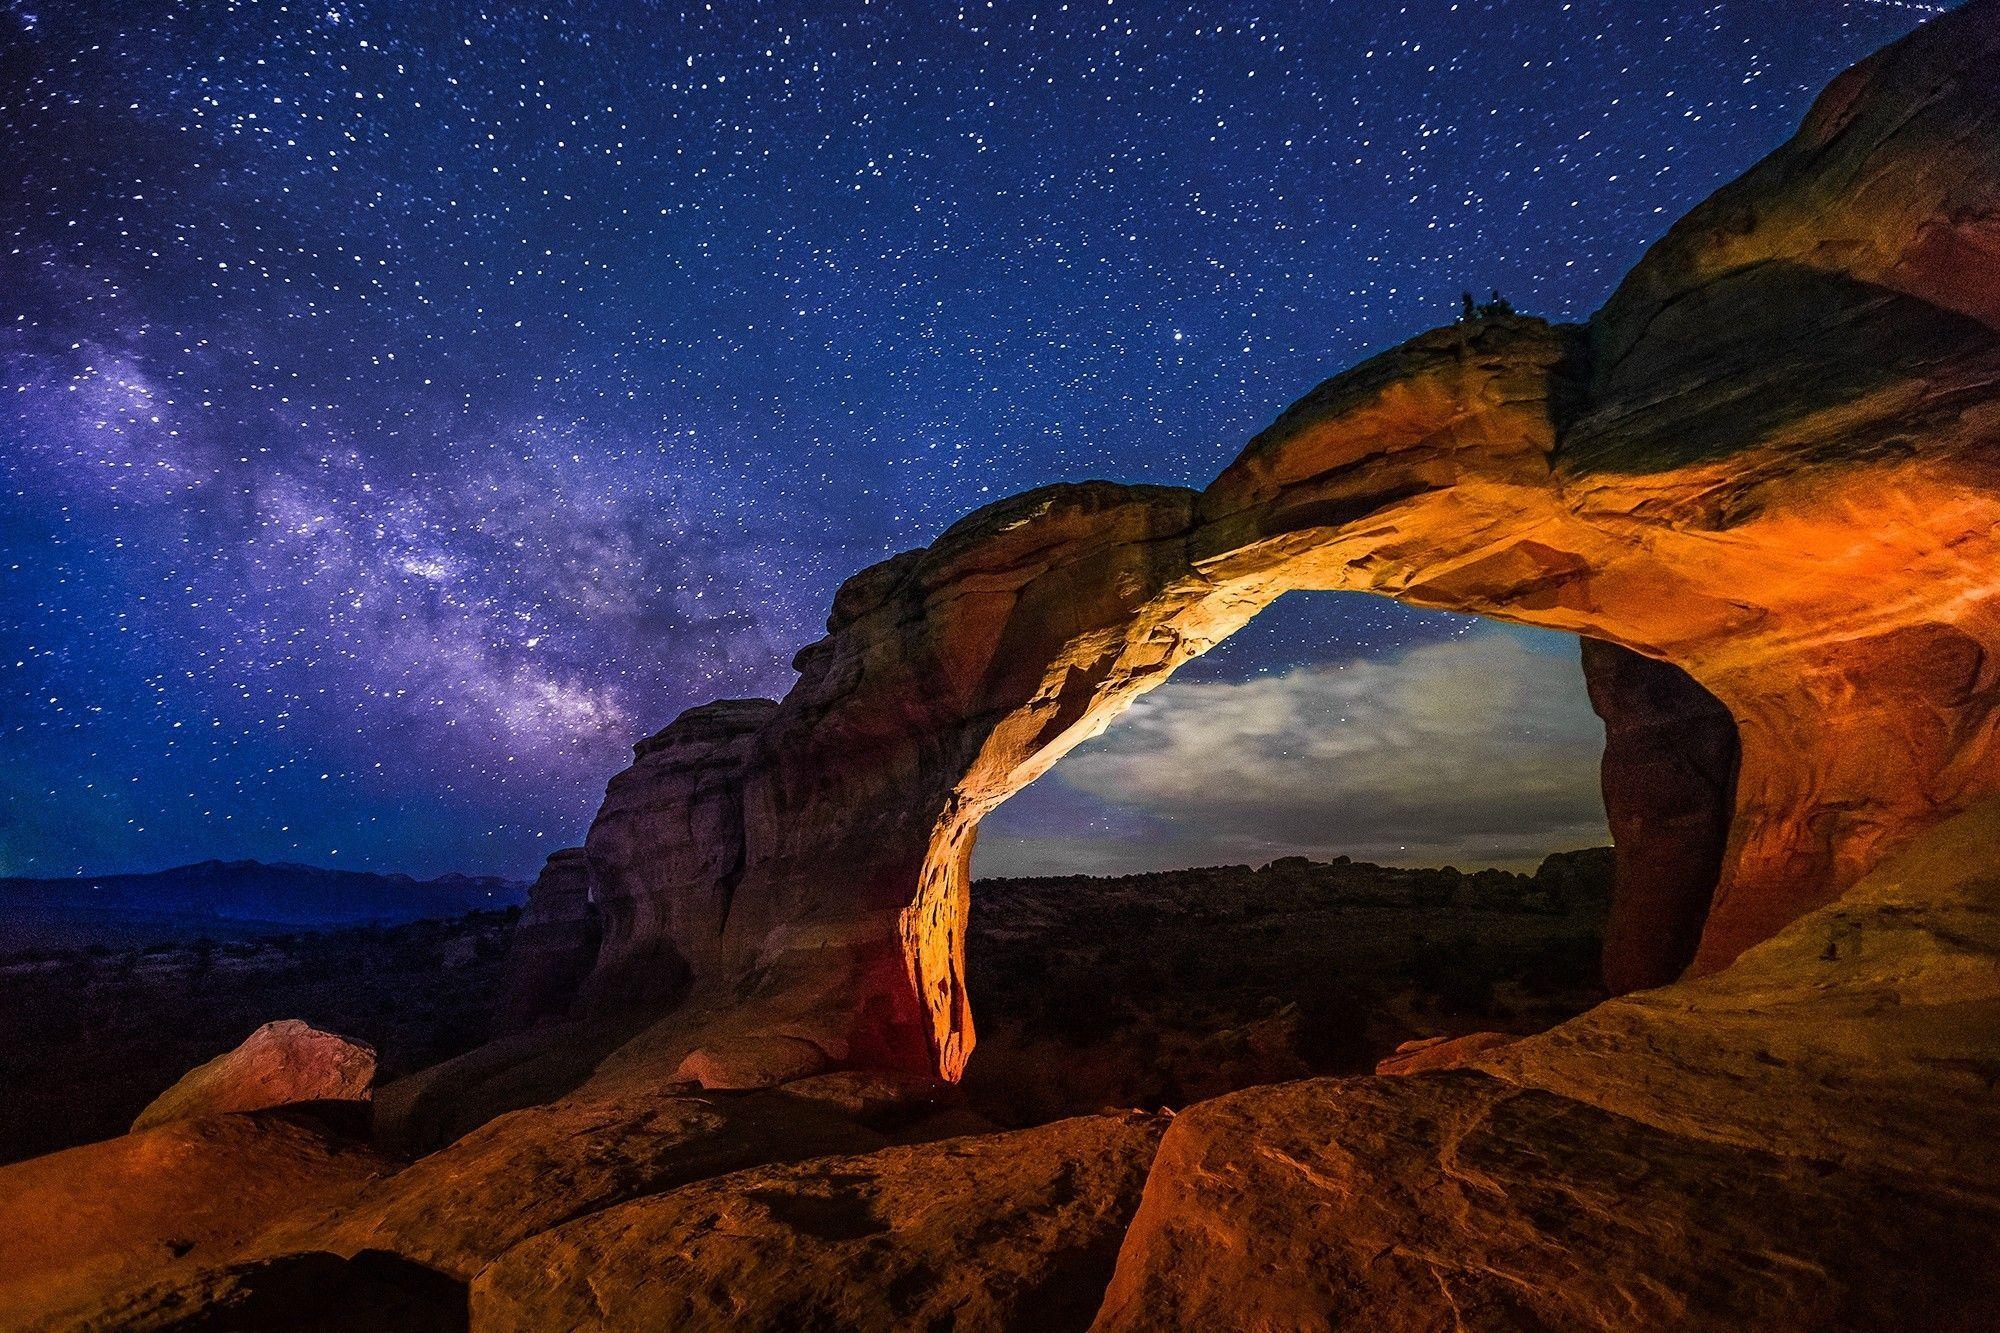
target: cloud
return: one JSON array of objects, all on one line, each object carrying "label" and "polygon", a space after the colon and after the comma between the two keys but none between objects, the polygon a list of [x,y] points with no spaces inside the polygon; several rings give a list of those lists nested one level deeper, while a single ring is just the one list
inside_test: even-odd
[{"label": "cloud", "polygon": [[1071,752],[1038,784],[987,819],[980,846],[979,874],[1110,873],[1203,864],[1258,863],[1283,855],[1349,856],[1388,863],[1529,866],[1550,850],[1608,842],[1598,785],[1603,729],[1588,707],[1572,639],[1513,631],[1488,630],[1384,657],[1314,665],[1244,681],[1171,682],[1138,701],[1104,736]]}]

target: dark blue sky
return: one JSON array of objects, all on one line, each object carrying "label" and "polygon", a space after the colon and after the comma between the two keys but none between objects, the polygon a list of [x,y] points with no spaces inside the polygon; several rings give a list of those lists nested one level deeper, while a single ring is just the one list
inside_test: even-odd
[{"label": "dark blue sky", "polygon": [[[948,3],[456,5],[265,2],[126,4],[0,3],[4,253],[0,253],[0,801],[0,874],[155,867],[218,854],[395,868],[521,871],[579,835],[632,740],[708,697],[782,692],[839,579],[990,499],[1053,479],[1097,476],[1203,484],[1288,401],[1353,360],[1450,317],[1460,288],[1500,287],[1523,309],[1580,318],[1674,217],[1781,140],[1831,74],[1923,20],[1928,6],[1793,0],[1753,3],[1057,4]],[[1240,679],[1455,634],[1392,609],[1336,599],[1274,610],[1216,672]]]}]

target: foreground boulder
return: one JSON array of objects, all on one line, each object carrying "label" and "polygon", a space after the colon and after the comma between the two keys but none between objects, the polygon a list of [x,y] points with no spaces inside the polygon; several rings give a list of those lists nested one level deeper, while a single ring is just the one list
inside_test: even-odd
[{"label": "foreground boulder", "polygon": [[770,1093],[739,1097],[706,1097],[668,1090],[606,1097],[583,1095],[501,1116],[390,1178],[377,1182],[325,1216],[307,1216],[272,1239],[274,1244],[355,1254],[368,1250],[388,1250],[465,1281],[506,1251],[536,1235],[627,1201],[744,1168],[815,1156],[864,1152],[884,1146],[888,1139],[842,1116]]},{"label": "foreground boulder", "polygon": [[157,1282],[165,1271],[229,1265],[245,1257],[263,1231],[284,1218],[338,1205],[395,1169],[393,1164],[312,1121],[281,1110],[178,1121],[0,1168],[0,1327],[76,1327],[89,1312]]},{"label": "foreground boulder", "polygon": [[1097,1330],[1543,1328],[1609,1330],[1994,1328],[2000,1316],[1990,1265],[2000,1249],[2000,1212],[1913,1189],[1890,1169],[1829,1171],[1823,1163],[1676,1136],[1553,1094],[1523,1090],[1481,1073],[1459,1072],[1395,1079],[1322,1080],[1247,1090],[1189,1109],[1168,1133],[1097,1326]]},{"label": "foreground boulder", "polygon": [[236,1048],[190,1071],[142,1111],[133,1124],[134,1132],[178,1120],[221,1113],[250,1111],[298,1103],[345,1104],[351,1109],[364,1109],[371,1096],[376,1066],[375,1050],[362,1042],[320,1030],[298,1020],[280,1020],[258,1028]]},{"label": "foreground boulder", "polygon": [[472,1288],[472,1324],[480,1329],[883,1330],[925,1328],[1066,1330],[1086,1327],[1098,1303],[1161,1133],[1159,1119],[1134,1115],[1080,1118],[1009,1134],[957,1139],[730,1175],[610,1209],[517,1246],[479,1276]]},{"label": "foreground boulder", "polygon": [[63,1321],[68,1333],[221,1333],[225,1330],[268,1330],[272,1333],[449,1333],[467,1328],[464,1285],[393,1255],[370,1251],[350,1259],[316,1250],[181,1273],[140,1291],[117,1296],[98,1309],[75,1312]]}]

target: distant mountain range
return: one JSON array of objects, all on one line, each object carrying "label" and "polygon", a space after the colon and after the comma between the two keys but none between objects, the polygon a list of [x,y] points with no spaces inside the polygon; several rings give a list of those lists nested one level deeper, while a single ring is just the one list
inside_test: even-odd
[{"label": "distant mountain range", "polygon": [[212,860],[151,873],[37,879],[0,877],[0,953],[28,947],[75,947],[92,943],[128,945],[206,935],[221,939],[370,924],[395,924],[513,906],[525,901],[526,884],[497,877],[450,874],[422,881],[407,875],[330,869],[302,864]]}]

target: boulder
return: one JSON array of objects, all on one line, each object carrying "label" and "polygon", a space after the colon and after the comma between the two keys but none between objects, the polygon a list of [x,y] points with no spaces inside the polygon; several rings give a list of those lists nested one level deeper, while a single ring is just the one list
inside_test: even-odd
[{"label": "boulder", "polygon": [[1564,1097],[1522,1089],[1483,1074],[1463,1070],[1420,1078],[1319,1080],[1247,1090],[1188,1109],[1169,1128],[1095,1327],[1098,1333],[1208,1329],[1516,1329],[1615,1330],[1784,1328],[1829,1330],[1994,1327],[2000,1308],[1990,1260],[2000,1242],[2000,1213],[1913,1188],[1892,1170],[1830,1171],[1820,1162],[1667,1133]]},{"label": "boulder", "polygon": [[133,1123],[134,1132],[173,1121],[227,1112],[241,1112],[299,1103],[343,1104],[362,1109],[371,1097],[377,1058],[372,1046],[321,1030],[297,1020],[279,1020],[260,1027],[235,1048],[190,1071],[146,1107]]},{"label": "boulder", "polygon": [[1454,1037],[1434,1037],[1401,1043],[1392,1055],[1377,1062],[1374,1073],[1383,1076],[1402,1076],[1465,1067],[1480,1055],[1519,1040],[1515,1034],[1486,1031]]},{"label": "boulder", "polygon": [[885,1137],[823,1108],[768,1094],[714,1097],[638,1092],[612,1098],[582,1095],[501,1116],[322,1214],[303,1214],[273,1242],[351,1255],[368,1249],[388,1251],[466,1281],[507,1250],[547,1230],[631,1200],[746,1167],[826,1154],[864,1152],[886,1145]]},{"label": "boulder", "polygon": [[271,1333],[450,1333],[467,1328],[465,1285],[392,1255],[369,1251],[350,1259],[314,1250],[184,1273],[136,1293],[122,1295],[95,1309],[76,1311],[65,1317],[64,1327],[72,1333],[216,1333],[222,1330],[267,1330]]},{"label": "boulder", "polygon": [[481,1329],[788,1329],[895,1330],[936,1327],[1059,1330],[1084,1328],[1096,1307],[1159,1139],[1160,1120],[1136,1115],[1087,1117],[1009,1134],[957,1139],[732,1174],[613,1208],[518,1245],[481,1273],[472,1286],[472,1322]]},{"label": "boulder", "polygon": [[759,1089],[786,1083],[819,1073],[829,1064],[825,1052],[808,1040],[776,1034],[751,1034],[720,1041],[699,1048],[687,1055],[676,1070],[675,1079],[695,1082],[704,1089],[726,1091]]}]

